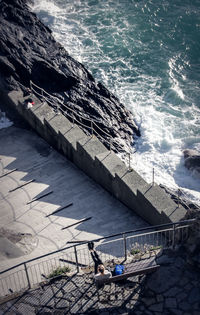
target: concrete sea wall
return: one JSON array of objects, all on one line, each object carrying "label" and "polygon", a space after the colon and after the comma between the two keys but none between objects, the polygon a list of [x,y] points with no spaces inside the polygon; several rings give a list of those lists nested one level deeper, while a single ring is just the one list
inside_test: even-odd
[{"label": "concrete sea wall", "polygon": [[180,204],[179,208],[177,205],[165,191],[156,184],[152,185],[147,183],[135,170],[130,171],[123,161],[114,153],[109,151],[96,137],[87,136],[77,125],[73,125],[68,119],[61,114],[56,114],[50,106],[46,103],[42,103],[35,98],[35,105],[28,110],[24,104],[24,98],[20,91],[13,91],[8,94],[1,93],[1,99],[8,105],[16,109],[19,114],[27,121],[34,130],[52,146],[58,150],[89,176],[102,186],[114,196],[123,203],[148,222],[153,225],[161,224],[171,222],[176,222],[185,218],[186,211]]}]

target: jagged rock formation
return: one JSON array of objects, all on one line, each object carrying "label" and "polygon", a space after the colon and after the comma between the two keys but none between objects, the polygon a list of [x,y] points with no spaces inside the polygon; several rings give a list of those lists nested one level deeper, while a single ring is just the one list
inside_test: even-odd
[{"label": "jagged rock formation", "polygon": [[185,159],[184,163],[185,167],[189,169],[190,170],[197,172],[200,174],[200,153],[198,151],[194,150],[191,150],[187,149],[183,151],[184,155],[184,159]]},{"label": "jagged rock formation", "polygon": [[0,3],[0,71],[1,75],[0,84],[0,90],[4,90],[21,89],[24,93],[30,85],[30,80],[46,90],[50,93],[55,95],[85,117],[95,119],[98,123],[99,127],[109,134],[115,141],[115,147],[119,150],[123,150],[122,139],[129,146],[134,140],[134,136],[140,136],[140,132],[134,122],[133,116],[116,97],[105,88],[101,83],[97,83],[92,76],[84,66],[72,58],[62,46],[56,42],[51,33],[51,30],[40,21],[34,13],[30,12],[25,0],[2,0]]}]

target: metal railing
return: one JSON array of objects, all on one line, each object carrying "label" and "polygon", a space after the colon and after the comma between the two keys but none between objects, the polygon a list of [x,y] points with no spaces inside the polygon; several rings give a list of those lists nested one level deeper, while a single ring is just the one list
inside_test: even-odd
[{"label": "metal railing", "polygon": [[[98,121],[97,121],[93,119],[87,118],[77,112],[69,106],[60,101],[57,97],[51,95],[42,88],[38,86],[30,80],[30,87],[31,91],[48,103],[48,104],[54,108],[56,112],[60,111],[63,115],[70,118],[72,122],[72,126],[74,126],[74,122],[81,126],[85,128],[90,132],[91,136],[95,135],[96,134],[102,141],[106,143],[110,150],[114,141],[115,140],[111,139],[110,135],[103,130],[103,129],[98,126]],[[104,136],[103,138],[100,133],[100,131]],[[108,140],[105,139],[107,136]]]},{"label": "metal railing", "polygon": [[[47,254],[27,261],[0,272],[0,296],[3,297],[12,293],[27,290],[43,282],[56,275],[58,270],[65,270],[69,267],[70,274],[74,274],[80,271],[81,268],[89,268],[93,266],[93,262],[87,247],[87,242],[83,242]],[[109,264],[110,261],[115,261],[119,260],[124,261],[129,257],[135,253],[149,251],[156,248],[174,248],[176,245],[181,244],[187,240],[190,226],[196,221],[194,218],[190,220],[139,229],[125,232],[97,239],[94,240],[96,249],[99,253],[102,260],[105,264]]]}]

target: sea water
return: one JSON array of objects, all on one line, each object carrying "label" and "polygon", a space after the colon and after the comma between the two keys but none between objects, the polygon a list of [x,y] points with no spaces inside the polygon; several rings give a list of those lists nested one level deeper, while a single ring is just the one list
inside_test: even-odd
[{"label": "sea water", "polygon": [[131,166],[147,180],[150,184],[153,179],[153,169],[155,182],[176,190],[180,188],[184,195],[194,202],[200,204],[200,177],[197,173],[189,171],[184,167],[183,150],[187,148],[200,150],[200,9],[200,0],[194,0],[95,0],[35,0],[32,8],[43,22],[51,28],[55,37],[66,49],[70,55],[85,65],[98,82],[100,81],[117,96],[126,107],[133,112],[137,123],[141,131],[141,136],[137,140],[131,156]]}]

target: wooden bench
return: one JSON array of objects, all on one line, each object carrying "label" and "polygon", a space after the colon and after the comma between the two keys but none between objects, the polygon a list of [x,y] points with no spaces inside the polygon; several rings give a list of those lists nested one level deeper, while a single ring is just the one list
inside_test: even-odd
[{"label": "wooden bench", "polygon": [[97,286],[101,286],[105,284],[109,284],[110,283],[128,279],[130,277],[134,276],[147,274],[155,271],[159,269],[160,265],[157,265],[154,257],[151,257],[151,258],[139,261],[133,263],[125,264],[124,266],[124,270],[123,274],[110,277],[111,278],[103,279],[96,279],[95,282]]}]

